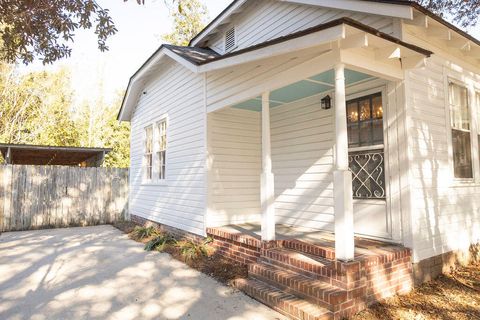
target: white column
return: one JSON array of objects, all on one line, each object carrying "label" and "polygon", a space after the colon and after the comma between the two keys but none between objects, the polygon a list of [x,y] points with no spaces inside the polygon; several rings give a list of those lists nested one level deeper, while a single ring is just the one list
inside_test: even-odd
[{"label": "white column", "polygon": [[274,176],[272,172],[271,146],[270,137],[270,123],[269,92],[267,92],[262,94],[262,163],[261,186],[261,206],[262,210],[261,227],[261,237],[262,241],[268,241],[275,240],[275,220],[274,197]]},{"label": "white column", "polygon": [[352,188],[352,175],[348,168],[348,147],[347,124],[344,66],[342,63],[335,65],[335,134],[335,160],[334,183],[334,205],[335,223],[335,251],[337,259],[346,261],[354,259],[354,240],[353,217]]}]

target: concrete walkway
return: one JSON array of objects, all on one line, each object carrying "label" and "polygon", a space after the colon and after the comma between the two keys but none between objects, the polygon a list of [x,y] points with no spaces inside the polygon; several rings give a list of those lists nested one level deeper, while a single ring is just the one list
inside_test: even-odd
[{"label": "concrete walkway", "polygon": [[69,319],[206,319],[210,320],[221,319],[284,319],[284,317],[241,293],[223,285],[165,254],[154,252],[145,252],[142,245],[131,240],[125,235],[111,226],[90,227],[6,233],[0,235],[0,319],[31,319],[36,320]]}]

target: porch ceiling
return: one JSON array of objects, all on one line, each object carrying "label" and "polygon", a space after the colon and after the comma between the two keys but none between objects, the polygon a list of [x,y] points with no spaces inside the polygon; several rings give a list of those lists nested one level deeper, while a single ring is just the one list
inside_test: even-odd
[{"label": "porch ceiling", "polygon": [[[270,108],[276,107],[298,100],[330,91],[334,89],[334,70],[329,70],[322,73],[311,77],[291,84],[275,90],[270,93]],[[376,79],[376,77],[363,73],[346,69],[345,72],[345,78],[346,86],[350,86],[364,81]],[[261,96],[257,97],[231,106],[234,108],[260,112],[262,103]]]}]

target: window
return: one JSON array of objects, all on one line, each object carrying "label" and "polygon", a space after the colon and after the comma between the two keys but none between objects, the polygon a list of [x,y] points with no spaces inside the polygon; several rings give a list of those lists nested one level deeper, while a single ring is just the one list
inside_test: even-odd
[{"label": "window", "polygon": [[473,178],[470,129],[471,131],[470,120],[470,113],[468,103],[468,93],[467,88],[453,83],[449,83],[449,97],[450,113],[452,132],[452,149],[453,153],[454,175],[455,178]]},{"label": "window", "polygon": [[232,28],[228,30],[225,34],[225,43],[224,48],[225,52],[228,52],[233,49],[236,45],[236,34],[235,29],[233,26]]},{"label": "window", "polygon": [[383,144],[383,115],[382,98],[381,93],[375,94],[348,101],[347,104],[347,116],[348,136],[349,148]]},{"label": "window", "polygon": [[153,130],[152,126],[150,126],[145,128],[145,144],[144,149],[145,147],[144,156],[144,176],[146,180],[151,180],[153,175],[152,173],[153,165]]},{"label": "window", "polygon": [[157,166],[158,172],[158,179],[164,180],[166,176],[166,161],[167,139],[167,132],[166,134],[167,127],[167,123],[165,118],[157,123],[157,154],[158,168]]}]

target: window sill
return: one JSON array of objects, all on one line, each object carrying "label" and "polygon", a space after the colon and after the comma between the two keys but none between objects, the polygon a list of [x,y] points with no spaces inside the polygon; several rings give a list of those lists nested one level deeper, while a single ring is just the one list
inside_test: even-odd
[{"label": "window sill", "polygon": [[479,186],[479,183],[477,182],[473,179],[454,179],[450,185],[450,187],[468,187]]},{"label": "window sill", "polygon": [[141,186],[168,186],[168,181],[164,180],[159,180],[157,181],[148,181],[142,182]]}]

